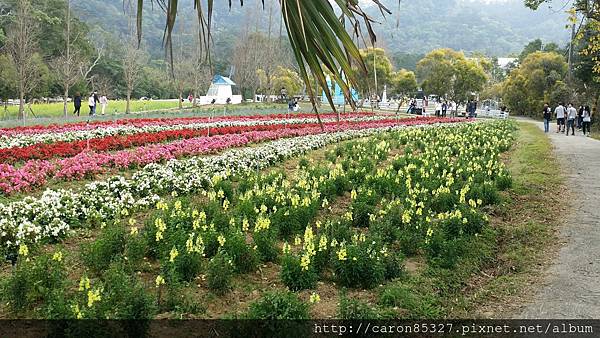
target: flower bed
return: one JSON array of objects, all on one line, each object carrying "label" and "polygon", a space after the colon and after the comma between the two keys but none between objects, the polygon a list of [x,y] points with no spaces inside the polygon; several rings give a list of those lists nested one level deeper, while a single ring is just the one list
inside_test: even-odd
[{"label": "flower bed", "polygon": [[[421,307],[443,314],[438,301],[447,299],[451,308],[455,292],[463,292],[468,278],[478,275],[485,263],[494,264],[497,229],[490,226],[486,213],[490,206],[501,202],[499,191],[510,188],[512,180],[499,155],[509,149],[514,139],[514,128],[508,121],[490,123],[456,124],[417,128],[390,128],[316,135],[277,141],[258,149],[235,150],[206,162],[179,161],[168,168],[150,171],[157,181],[148,183],[148,190],[173,192],[171,201],[155,199],[153,212],[131,216],[135,187],[114,180],[112,189],[131,192],[118,195],[123,199],[114,217],[92,241],[83,242],[77,256],[64,253],[82,265],[73,270],[66,271],[62,248],[40,250],[23,241],[13,247],[18,249],[17,265],[8,279],[9,288],[2,299],[13,313],[27,309],[51,318],[122,319],[195,315],[196,302],[204,304],[207,299],[224,305],[216,311],[206,308],[200,315],[204,317],[252,318],[309,319],[311,309],[346,319],[412,318]],[[287,165],[270,171],[253,172],[254,164],[259,169],[270,163],[307,150],[358,136],[367,137],[337,145],[315,157],[301,157],[292,170]],[[417,258],[422,271],[404,271],[405,257]],[[233,304],[230,297],[219,298],[233,289],[235,299],[253,300],[248,307]],[[430,290],[427,297],[419,298],[424,290]],[[348,302],[346,292],[351,292],[354,299]],[[270,290],[257,300],[255,294]],[[136,312],[130,312],[132,302],[136,304]],[[366,304],[361,299],[377,300]]]},{"label": "flower bed", "polygon": [[[54,161],[38,160],[31,160],[18,168],[8,164],[0,164],[0,191],[6,195],[17,192],[30,190],[45,185],[50,177],[61,180],[75,180],[93,177],[94,175],[106,172],[111,168],[132,168],[175,158],[209,153],[233,147],[237,147],[251,143],[287,137],[315,134],[322,132],[320,126],[313,124],[306,125],[292,125],[284,129],[269,128],[265,131],[250,131],[239,134],[230,134],[205,137],[200,137],[172,142],[167,144],[158,144],[140,147],[130,151],[126,150],[110,153],[82,152],[73,157]],[[338,130],[373,128],[393,125],[399,122],[394,120],[382,120],[367,122],[345,122],[339,125],[335,123],[325,124],[327,133]],[[400,124],[413,123],[426,123],[439,121],[439,119],[400,120]],[[231,131],[232,127],[225,129]]]},{"label": "flower bed", "polygon": [[[308,123],[316,123],[317,119],[313,115],[308,117],[294,116],[291,118],[277,118],[269,119],[261,117],[253,118],[225,118],[210,120],[206,118],[186,119],[182,121],[176,119],[172,121],[145,122],[140,122],[124,124],[115,124],[91,128],[88,126],[80,126],[64,131],[33,133],[5,135],[0,135],[0,148],[24,147],[40,143],[69,142],[74,141],[91,139],[117,135],[130,135],[140,133],[152,133],[171,130],[192,130],[221,127],[269,125]],[[374,115],[363,115],[355,114],[347,118],[350,120],[357,119],[361,120],[366,119],[372,119],[374,120],[382,118]],[[331,120],[335,117],[327,115],[322,119],[327,120]]]},{"label": "flower bed", "polygon": [[[187,139],[200,136],[232,134],[253,131],[263,131],[279,129],[283,127],[295,129],[314,125],[311,120],[303,120],[291,119],[289,123],[281,124],[263,124],[251,125],[197,128],[196,124],[190,125],[191,129],[162,130],[122,135],[120,134],[75,141],[62,141],[50,143],[38,143],[23,147],[0,148],[0,163],[13,163],[26,160],[35,159],[41,160],[74,156],[84,151],[100,152],[118,150],[179,139]],[[353,118],[347,121],[353,122],[374,120],[373,118]],[[328,119],[324,123],[330,123]]]},{"label": "flower bed", "polygon": [[[115,176],[105,181],[89,183],[78,191],[55,190],[46,190],[39,198],[27,197],[20,201],[0,206],[0,241],[5,248],[13,248],[22,241],[35,242],[61,236],[74,227],[96,225],[113,218],[123,210],[142,209],[156,202],[160,195],[176,192],[186,194],[199,190],[214,176],[257,170],[273,164],[283,159],[298,155],[307,151],[344,140],[372,135],[383,131],[403,128],[408,125],[426,124],[419,120],[402,121],[405,125],[357,130],[351,130],[298,137],[274,141],[258,147],[228,150],[221,155],[210,157],[197,157],[181,160],[173,159],[164,164],[153,163],[147,165],[128,180],[121,176]],[[426,123],[448,122],[452,120],[428,119]]]},{"label": "flower bed", "polygon": [[[122,126],[133,126],[140,127],[154,125],[169,125],[231,121],[250,121],[292,119],[299,119],[316,118],[316,114],[303,113],[290,115],[282,114],[258,115],[244,115],[224,117],[220,116],[210,117],[190,117],[156,118],[122,119],[111,121],[95,121],[61,124],[41,125],[6,128],[0,128],[0,136],[10,136],[45,133],[59,133],[64,132],[90,130],[109,127]],[[342,116],[344,118],[350,118],[375,116],[375,114],[366,112],[364,113],[349,113]],[[322,119],[335,118],[338,116],[332,113],[320,114]]]}]

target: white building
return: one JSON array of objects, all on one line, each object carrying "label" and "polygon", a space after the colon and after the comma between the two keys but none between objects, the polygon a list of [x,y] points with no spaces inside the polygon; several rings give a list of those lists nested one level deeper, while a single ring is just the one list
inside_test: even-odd
[{"label": "white building", "polygon": [[219,75],[215,75],[206,96],[202,96],[201,95],[199,105],[220,104],[241,104],[243,99],[241,95],[233,95],[232,87],[237,85],[230,79]]}]

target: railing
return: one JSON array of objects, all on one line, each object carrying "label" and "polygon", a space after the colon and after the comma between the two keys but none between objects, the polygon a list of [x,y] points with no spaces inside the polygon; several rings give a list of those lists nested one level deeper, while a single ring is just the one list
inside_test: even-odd
[{"label": "railing", "polygon": [[477,116],[480,117],[491,118],[502,119],[506,119],[510,116],[508,112],[504,112],[500,110],[494,110],[480,109],[482,110],[477,110]]}]

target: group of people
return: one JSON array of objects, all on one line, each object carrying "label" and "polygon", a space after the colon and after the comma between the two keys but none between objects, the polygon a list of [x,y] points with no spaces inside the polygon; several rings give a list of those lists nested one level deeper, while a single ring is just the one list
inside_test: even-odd
[{"label": "group of people", "polygon": [[[107,104],[108,106],[108,99],[106,95],[99,96],[97,91],[93,91],[90,95],[88,99],[88,105],[90,110],[89,115],[94,117],[97,113],[97,109],[98,103],[101,107],[101,115],[105,115]],[[73,100],[75,109],[73,113],[75,115],[80,116],[80,112],[82,103],[82,96],[78,91],[75,95]]]},{"label": "group of people", "polygon": [[476,118],[477,116],[477,101],[473,100],[469,100],[466,105],[466,110],[465,115],[467,119],[472,118]]},{"label": "group of people", "polygon": [[[584,136],[589,136],[591,132],[592,113],[590,107],[586,105],[579,106],[579,109],[575,108],[571,102],[566,108],[562,102],[554,109],[554,116],[557,122],[557,133],[566,133],[569,137],[569,130],[574,137],[576,128],[582,131]],[[548,133],[550,128],[550,122],[552,119],[552,111],[548,103],[546,103],[543,108],[544,128],[545,132]]]},{"label": "group of people", "polygon": [[445,117],[447,116],[447,112],[450,107],[449,103],[446,101],[442,101],[444,102],[438,102],[436,105],[436,117]]}]

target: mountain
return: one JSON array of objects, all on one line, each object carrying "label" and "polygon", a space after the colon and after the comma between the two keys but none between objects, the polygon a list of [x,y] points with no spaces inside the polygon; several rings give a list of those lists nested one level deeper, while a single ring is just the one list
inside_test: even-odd
[{"label": "mountain", "polygon": [[[382,0],[383,4],[389,7],[394,13],[385,17],[373,6],[367,6],[367,12],[379,22],[373,26],[378,34],[379,46],[384,47],[392,54],[399,53],[417,54],[441,47],[447,47],[468,52],[480,52],[493,56],[505,56],[512,53],[519,53],[527,42],[539,38],[546,42],[555,42],[562,46],[568,41],[569,32],[565,27],[567,15],[564,11],[545,8],[535,11],[525,8],[522,0],[402,0],[398,7],[398,0]],[[266,32],[269,23],[270,1],[274,3],[271,24],[273,34],[279,34],[280,21],[278,0],[266,0],[264,10],[259,0],[246,0],[242,9],[238,1],[234,1],[231,11],[226,0],[215,1],[214,22],[214,34],[215,48],[220,56],[227,57],[237,36],[245,29],[259,29]],[[123,7],[123,0],[72,0],[75,13],[95,31],[117,36],[128,33],[128,19]],[[147,1],[144,13],[144,38],[152,56],[159,57],[165,54],[162,48],[165,15],[155,2]],[[196,19],[192,0],[179,0],[178,31],[192,35]]]}]

